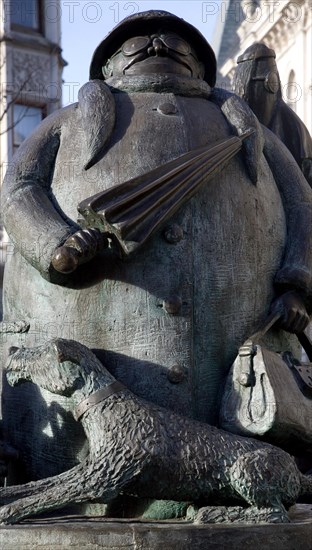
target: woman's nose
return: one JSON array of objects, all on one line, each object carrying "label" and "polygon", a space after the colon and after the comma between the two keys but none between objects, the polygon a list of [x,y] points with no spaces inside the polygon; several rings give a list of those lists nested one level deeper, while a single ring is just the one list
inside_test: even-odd
[{"label": "woman's nose", "polygon": [[157,37],[152,39],[152,46],[148,48],[148,54],[151,55],[156,55],[156,56],[162,53],[163,50],[164,52],[164,45],[161,39]]}]

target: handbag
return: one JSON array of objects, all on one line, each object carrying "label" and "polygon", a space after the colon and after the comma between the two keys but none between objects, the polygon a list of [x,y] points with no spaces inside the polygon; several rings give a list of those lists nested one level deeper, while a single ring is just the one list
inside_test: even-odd
[{"label": "handbag", "polygon": [[[312,451],[312,364],[299,362],[290,352],[276,353],[260,345],[259,341],[279,318],[280,314],[268,318],[264,328],[249,338],[240,348],[237,356],[227,378],[221,404],[219,421],[220,427],[233,433],[245,436],[261,438],[295,453],[304,449]],[[310,362],[312,360],[312,345],[306,333],[296,335]]]}]

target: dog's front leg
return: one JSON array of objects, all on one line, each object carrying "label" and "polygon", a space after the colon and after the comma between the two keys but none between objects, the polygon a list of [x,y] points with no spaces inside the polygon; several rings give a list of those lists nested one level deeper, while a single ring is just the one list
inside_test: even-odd
[{"label": "dog's front leg", "polygon": [[62,508],[69,504],[86,502],[101,498],[104,502],[108,502],[117,496],[129,482],[128,471],[112,472],[102,467],[97,469],[91,461],[86,460],[74,468],[57,476],[19,486],[6,488],[0,491],[0,501],[9,503],[0,508],[0,523],[5,524],[15,523],[25,518],[51,510]]},{"label": "dog's front leg", "polygon": [[52,509],[60,508],[72,502],[83,502],[88,500],[93,496],[88,493],[89,485],[92,486],[86,474],[88,470],[86,463],[82,463],[72,469],[57,476],[21,485],[0,489],[0,502],[7,505],[0,507],[0,523],[14,523],[26,517]]},{"label": "dog's front leg", "polygon": [[[53,487],[57,487],[57,480],[58,476],[53,477],[14,486],[9,486],[4,488],[0,488],[0,506],[2,507],[15,501],[36,495],[37,495]],[[66,483],[66,479],[61,482]],[[76,467],[73,469],[76,470]]]}]

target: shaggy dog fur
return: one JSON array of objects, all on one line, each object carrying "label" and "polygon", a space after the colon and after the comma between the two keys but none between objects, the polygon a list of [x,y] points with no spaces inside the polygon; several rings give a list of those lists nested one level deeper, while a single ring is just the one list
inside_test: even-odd
[{"label": "shaggy dog fur", "polygon": [[[82,415],[81,419],[89,444],[89,453],[85,460],[72,469],[57,476],[19,486],[8,487],[0,490],[0,501],[3,506],[0,511],[0,522],[13,523],[37,513],[62,507],[69,503],[79,503],[98,500],[108,502],[121,493],[141,497],[218,504],[240,499],[242,506],[235,508],[237,521],[288,521],[285,507],[295,503],[300,494],[312,492],[312,482],[300,473],[292,457],[281,449],[259,441],[234,435],[203,423],[197,422],[145,401],[124,388],[92,406]],[[13,350],[7,365],[7,378],[12,385],[28,380],[54,393],[72,397],[76,405],[95,392],[111,384],[115,380],[88,348],[76,342],[59,339],[55,339],[38,348]],[[198,517],[205,521],[220,521],[221,516],[226,519],[226,511],[230,508],[208,508]],[[225,511],[216,514],[216,509]]]}]

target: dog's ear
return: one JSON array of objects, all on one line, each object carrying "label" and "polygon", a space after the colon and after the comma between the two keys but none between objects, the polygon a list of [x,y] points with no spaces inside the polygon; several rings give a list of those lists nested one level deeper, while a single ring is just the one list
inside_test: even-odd
[{"label": "dog's ear", "polygon": [[67,340],[58,338],[50,341],[50,345],[53,346],[57,359],[60,363],[64,362],[69,361],[73,363],[80,364],[82,360],[86,357],[93,356],[93,355],[90,349],[76,341],[72,340]]},{"label": "dog's ear", "polygon": [[59,365],[60,372],[62,373],[62,380],[63,384],[62,391],[62,395],[69,397],[78,389],[84,385],[84,381],[81,375],[81,371],[80,366],[76,362],[68,361],[63,361]]}]

